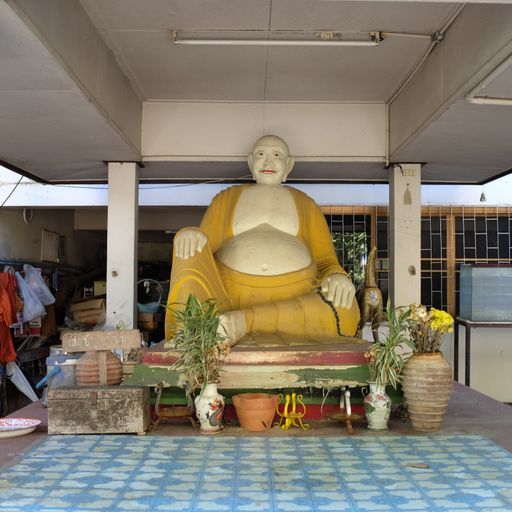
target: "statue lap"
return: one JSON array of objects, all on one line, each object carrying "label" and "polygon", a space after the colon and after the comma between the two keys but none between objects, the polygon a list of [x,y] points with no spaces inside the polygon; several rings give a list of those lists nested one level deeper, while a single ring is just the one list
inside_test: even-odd
[{"label": "statue lap", "polygon": [[173,264],[165,325],[166,339],[171,339],[175,328],[174,310],[185,304],[190,294],[197,296],[200,300],[215,298],[223,311],[241,310],[245,312],[248,333],[276,334],[287,338],[296,337],[307,342],[325,343],[326,337],[341,342],[346,335],[348,342],[353,342],[352,336],[356,333],[360,315],[357,302],[353,301],[351,309],[332,307],[318,292],[317,268],[314,263],[305,269],[278,276],[256,276],[235,271],[216,261],[208,243],[202,251],[187,259],[173,257]]}]

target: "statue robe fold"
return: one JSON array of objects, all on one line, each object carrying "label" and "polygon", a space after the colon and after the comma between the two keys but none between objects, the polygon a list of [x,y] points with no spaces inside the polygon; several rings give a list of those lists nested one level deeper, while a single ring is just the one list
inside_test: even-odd
[{"label": "statue robe fold", "polygon": [[202,300],[215,297],[224,311],[244,310],[248,333],[273,333],[286,336],[294,336],[313,341],[323,337],[342,336],[354,336],[359,320],[359,310],[355,299],[350,309],[334,308],[318,292],[321,280],[334,273],[347,274],[339,264],[325,218],[313,200],[297,189],[289,188],[295,203],[299,221],[298,237],[310,251],[312,263],[304,269],[276,276],[262,276],[243,273],[232,270],[215,259],[216,252],[233,237],[233,220],[237,204],[244,189],[250,185],[232,186],[219,193],[214,199],[206,212],[199,229],[207,235],[208,243],[201,252],[186,260],[173,256],[173,262],[166,320],[166,339],[171,339],[175,328],[174,308],[185,303],[190,293]]}]

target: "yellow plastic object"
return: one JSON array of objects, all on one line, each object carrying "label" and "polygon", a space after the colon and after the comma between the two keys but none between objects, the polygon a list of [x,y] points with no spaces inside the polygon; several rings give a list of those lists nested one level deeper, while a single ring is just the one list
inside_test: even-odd
[{"label": "yellow plastic object", "polygon": [[[276,411],[280,419],[278,425],[283,430],[288,430],[292,426],[300,427],[304,430],[308,430],[311,426],[308,424],[302,423],[302,419],[306,412],[306,407],[302,400],[302,395],[294,393],[286,395],[282,413],[279,409],[279,405],[283,399],[283,395],[279,393],[279,403],[277,404]],[[302,412],[297,412],[297,402],[302,408]],[[291,404],[291,410],[289,409]]]}]

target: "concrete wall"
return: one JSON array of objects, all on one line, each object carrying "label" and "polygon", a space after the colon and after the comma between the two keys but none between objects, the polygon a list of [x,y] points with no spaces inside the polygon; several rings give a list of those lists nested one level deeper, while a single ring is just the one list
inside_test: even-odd
[{"label": "concrete wall", "polygon": [[32,219],[27,225],[23,218],[23,209],[1,209],[0,214],[0,259],[30,260],[39,263],[41,256],[41,247],[42,231],[46,230],[57,233],[66,238],[65,246],[66,254],[62,265],[82,267],[90,269],[96,267],[97,261],[98,248],[102,243],[106,243],[106,235],[74,230],[74,215],[73,210],[42,209],[33,210]]},{"label": "concrete wall", "polygon": [[373,161],[385,162],[386,153],[386,106],[382,103],[333,104],[273,103],[248,103],[164,102],[144,102],[142,122],[142,152],[144,160],[185,161],[245,161],[254,141],[266,133],[274,133],[293,143],[294,147],[301,148],[300,154],[293,152],[297,161]]},{"label": "concrete wall", "polygon": [[[512,403],[512,372],[510,371],[512,358],[512,329],[484,328],[473,328],[471,332],[471,376],[470,387],[499,401]],[[464,369],[465,363],[465,328],[461,326],[459,334],[459,382],[464,383],[465,375]],[[442,346],[443,353],[453,367],[453,334],[448,334],[445,339]]]},{"label": "concrete wall", "polygon": [[[512,329],[500,329],[496,328],[488,329],[476,328],[471,331],[471,376],[470,387],[498,401],[512,403],[512,373],[510,369],[512,358]],[[465,328],[461,326],[459,334],[459,382],[464,384],[465,380]],[[441,347],[442,352],[454,370],[453,360],[453,334],[447,334]],[[368,324],[363,331],[363,338],[367,340],[374,340]],[[386,333],[386,328],[382,325],[379,330],[382,340]]]}]

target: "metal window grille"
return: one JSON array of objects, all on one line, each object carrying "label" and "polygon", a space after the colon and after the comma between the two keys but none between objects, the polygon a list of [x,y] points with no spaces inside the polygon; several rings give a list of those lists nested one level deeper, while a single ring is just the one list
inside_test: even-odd
[{"label": "metal window grille", "polygon": [[[422,208],[421,233],[421,300],[424,305],[448,310],[454,315],[458,309],[459,293],[459,268],[461,263],[490,263],[507,264],[512,263],[512,207],[449,207],[431,206]],[[372,245],[377,245],[377,276],[378,284],[386,300],[388,295],[389,273],[389,221],[387,209],[379,207],[357,207],[333,207],[323,208],[328,224],[336,240],[335,244],[340,262],[344,268],[352,274],[359,269],[359,277],[366,260],[366,255]],[[362,233],[366,241],[366,252],[363,259],[358,251],[350,250],[350,244],[356,245]]]}]

